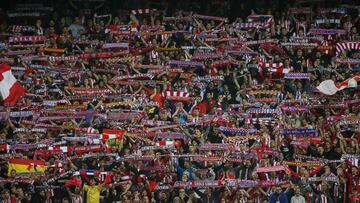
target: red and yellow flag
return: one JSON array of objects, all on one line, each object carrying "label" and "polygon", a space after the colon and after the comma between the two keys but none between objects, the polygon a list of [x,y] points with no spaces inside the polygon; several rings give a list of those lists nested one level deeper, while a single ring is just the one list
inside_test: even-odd
[{"label": "red and yellow flag", "polygon": [[11,175],[11,171],[15,169],[16,173],[23,173],[40,172],[44,172],[46,169],[45,162],[41,160],[35,160],[17,159],[10,159],[9,162],[8,173],[9,177]]}]

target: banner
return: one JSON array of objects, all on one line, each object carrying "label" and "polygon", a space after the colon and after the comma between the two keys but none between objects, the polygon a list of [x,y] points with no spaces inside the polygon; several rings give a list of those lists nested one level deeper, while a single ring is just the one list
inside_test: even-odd
[{"label": "banner", "polygon": [[306,34],[311,35],[342,35],[346,34],[346,31],[345,30],[333,29],[310,29],[308,33]]},{"label": "banner", "polygon": [[317,130],[312,128],[294,128],[290,129],[284,129],[280,130],[280,133],[284,135],[291,135],[308,134],[317,134]]},{"label": "banner", "polygon": [[310,78],[310,74],[308,73],[285,73],[284,75],[284,79],[302,79],[309,80]]},{"label": "banner", "polygon": [[45,162],[40,160],[34,160],[16,159],[9,159],[8,174],[9,177],[11,175],[11,171],[14,170],[18,173],[40,172],[44,172],[46,169]]},{"label": "banner", "polygon": [[225,133],[240,134],[244,135],[248,135],[257,134],[257,129],[253,128],[252,129],[238,128],[233,128],[222,126],[221,127],[220,125],[219,130]]},{"label": "banner", "polygon": [[184,181],[176,181],[173,186],[175,188],[186,188],[184,189],[191,188],[219,188],[227,186],[229,187],[244,188],[268,187],[279,186],[289,184],[289,181],[277,181],[273,180],[263,181],[243,180],[237,179],[226,179],[224,180],[200,180],[188,182]]},{"label": "banner", "polygon": [[20,42],[42,42],[46,40],[47,38],[44,36],[16,36],[14,37],[10,37],[9,39],[9,43]]},{"label": "banner", "polygon": [[232,144],[216,144],[212,143],[214,144],[201,144],[199,150],[218,150],[216,151],[220,150],[221,151],[226,150],[224,151],[228,150],[232,150],[234,149],[234,145]]},{"label": "banner", "polygon": [[280,165],[278,166],[273,166],[261,167],[257,167],[256,170],[257,173],[261,173],[272,172],[283,171],[287,169],[284,166]]}]

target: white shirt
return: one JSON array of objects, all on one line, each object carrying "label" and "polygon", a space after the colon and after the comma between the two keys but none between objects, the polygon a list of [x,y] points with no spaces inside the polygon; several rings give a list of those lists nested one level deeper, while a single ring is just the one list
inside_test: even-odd
[{"label": "white shirt", "polygon": [[297,196],[296,195],[291,198],[291,203],[306,203],[305,198],[302,196],[301,195]]}]

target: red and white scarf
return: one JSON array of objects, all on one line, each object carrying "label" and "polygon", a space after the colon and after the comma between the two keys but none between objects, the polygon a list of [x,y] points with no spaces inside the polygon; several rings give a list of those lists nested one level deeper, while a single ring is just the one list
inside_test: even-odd
[{"label": "red and white scarf", "polygon": [[188,92],[176,91],[166,91],[162,93],[162,96],[169,100],[184,101],[188,101],[192,99],[188,96],[190,96]]},{"label": "red and white scarf", "polygon": [[354,50],[359,50],[360,48],[360,42],[341,42],[336,44],[336,54],[337,56],[342,52],[353,49]]}]

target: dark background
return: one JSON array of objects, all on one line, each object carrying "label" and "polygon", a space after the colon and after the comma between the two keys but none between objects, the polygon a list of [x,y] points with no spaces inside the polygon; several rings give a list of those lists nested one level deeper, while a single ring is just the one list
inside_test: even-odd
[{"label": "dark background", "polygon": [[[225,0],[105,0],[105,2],[100,2],[96,0],[72,0],[73,4],[79,9],[90,9],[98,13],[111,13],[114,15],[118,15],[125,12],[121,10],[128,10],[140,8],[154,8],[163,9],[167,7],[168,14],[170,14],[178,9],[189,11],[195,11],[202,14],[222,16],[225,16],[233,18],[239,16],[241,17],[246,16],[250,13],[252,8],[259,13],[265,13],[270,9],[274,12],[282,12],[289,7],[298,6],[296,3],[300,3],[300,6],[316,6],[329,7],[338,5],[342,3],[353,4],[359,3],[360,0],[313,0],[311,1],[307,0],[307,3],[301,3],[305,0]],[[15,0],[9,1],[1,1],[0,6],[4,12],[11,10],[17,3],[41,3],[47,6],[52,6],[59,15],[76,15],[76,10],[71,4],[70,0]],[[95,11],[94,8],[100,5],[103,5]]]}]

